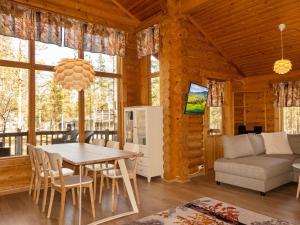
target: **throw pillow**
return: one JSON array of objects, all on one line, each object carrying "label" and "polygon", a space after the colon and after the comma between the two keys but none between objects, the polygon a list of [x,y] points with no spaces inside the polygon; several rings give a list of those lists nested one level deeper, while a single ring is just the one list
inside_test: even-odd
[{"label": "throw pillow", "polygon": [[288,141],[287,134],[284,132],[277,132],[273,133],[262,133],[266,150],[266,154],[293,154]]},{"label": "throw pillow", "polygon": [[297,135],[288,135],[288,138],[289,144],[294,154],[300,154],[300,134],[295,134]]},{"label": "throw pillow", "polygon": [[250,133],[249,132],[248,137],[252,145],[255,155],[257,155],[264,154],[265,152],[265,148],[264,141],[262,135],[258,134]]},{"label": "throw pillow", "polygon": [[243,134],[243,135],[234,136],[230,136],[224,135],[223,137],[224,157],[224,158],[231,159],[248,156],[250,155],[254,155],[254,151],[251,144],[247,134]]}]

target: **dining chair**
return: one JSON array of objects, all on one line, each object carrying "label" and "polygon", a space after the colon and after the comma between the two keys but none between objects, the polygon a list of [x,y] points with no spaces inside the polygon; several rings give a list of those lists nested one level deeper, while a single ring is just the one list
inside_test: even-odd
[{"label": "dining chair", "polygon": [[[30,196],[32,192],[32,190],[34,194],[35,193],[35,173],[36,175],[35,169],[35,165],[33,155],[33,151],[35,150],[35,146],[31,145],[32,144],[27,144],[27,148],[30,160],[31,166],[31,179],[29,189],[29,194]],[[34,197],[35,197],[34,195],[33,193],[33,198]]]},{"label": "dining chair", "polygon": [[[36,186],[35,203],[38,204],[42,184],[44,184],[43,198],[42,203],[42,212],[46,211],[45,210],[47,198],[48,189],[48,185],[50,177],[49,170],[49,164],[45,153],[42,149],[38,148],[34,148],[36,149],[33,152],[33,157],[35,161],[36,181]],[[70,176],[74,174],[74,171],[68,168],[62,168],[62,172],[63,176]],[[54,176],[58,176],[58,172],[57,174]]]},{"label": "dining chair", "polygon": [[[105,177],[111,179],[112,181],[112,203],[111,201],[112,207],[112,212],[116,211],[115,210],[114,198],[115,196],[115,188],[117,189],[117,193],[119,196],[119,190],[117,182],[118,180],[123,178],[120,170],[117,166],[117,159],[114,163],[114,168],[109,170],[106,170],[102,172],[103,176],[101,176],[100,187],[99,199],[99,203],[103,202],[102,201],[102,196],[104,180]],[[133,180],[134,187],[137,200],[137,203],[140,204],[140,201],[138,189],[136,176],[137,162],[137,158],[139,157],[134,157],[129,159],[125,159],[126,168],[127,168],[130,181],[131,180]],[[123,148],[125,151],[129,151],[138,153],[139,151],[139,145],[137,144],[130,143],[126,143]],[[125,190],[123,194],[127,194]]]},{"label": "dining chair", "polygon": [[97,145],[104,147],[105,145],[105,139],[93,139],[92,142],[92,144]]},{"label": "dining chair", "polygon": [[[51,180],[51,193],[50,200],[47,217],[50,218],[51,214],[55,191],[61,193],[61,201],[59,221],[59,225],[62,225],[64,220],[64,213],[66,193],[70,190],[72,190],[73,201],[73,205],[75,205],[74,199],[75,193],[74,191],[77,187],[77,193],[79,193],[80,183],[80,176],[78,175],[64,176],[63,171],[62,165],[63,159],[59,154],[55,153],[47,153],[49,164]],[[81,184],[82,188],[89,188],[92,213],[93,218],[95,218],[95,214],[93,186],[92,184],[93,182],[92,178],[86,176],[82,176],[81,180]]]},{"label": "dining chair", "polygon": [[[96,198],[97,186],[97,175],[99,172],[102,177],[102,171],[104,170],[113,169],[114,165],[107,162],[103,163],[102,163],[87,165],[85,167],[85,171],[84,175],[87,176],[88,176],[88,172],[91,171],[93,175],[94,195],[94,199]],[[94,139],[93,142],[93,144],[98,145],[104,147],[105,145],[105,139]],[[109,145],[113,146],[117,146],[116,142],[114,142]],[[109,181],[107,178],[107,186],[109,189]],[[118,141],[117,143],[119,143]]]},{"label": "dining chair", "polygon": [[106,147],[110,148],[119,149],[120,149],[120,142],[116,141],[113,141],[109,140],[108,142],[107,140]]}]

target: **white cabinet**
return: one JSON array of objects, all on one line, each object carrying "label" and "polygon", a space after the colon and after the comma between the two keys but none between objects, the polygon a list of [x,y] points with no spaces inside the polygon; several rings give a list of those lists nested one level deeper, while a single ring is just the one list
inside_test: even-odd
[{"label": "white cabinet", "polygon": [[125,107],[124,112],[124,138],[125,143],[132,143],[139,144],[140,150],[144,155],[144,156],[138,159],[137,174],[142,176],[147,177],[149,183],[152,177],[159,176],[163,177],[163,118],[162,107],[154,106],[141,106],[139,107]]}]

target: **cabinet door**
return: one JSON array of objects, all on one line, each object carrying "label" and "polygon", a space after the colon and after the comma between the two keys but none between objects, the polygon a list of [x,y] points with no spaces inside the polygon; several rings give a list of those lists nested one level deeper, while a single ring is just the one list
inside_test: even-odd
[{"label": "cabinet door", "polygon": [[126,110],[125,113],[125,143],[133,143],[134,139],[134,111],[132,110]]},{"label": "cabinet door", "polygon": [[135,135],[136,133],[136,138],[135,143],[142,145],[146,145],[147,143],[146,136],[147,138],[146,129],[146,110],[136,110],[136,124],[135,129],[136,127]]}]

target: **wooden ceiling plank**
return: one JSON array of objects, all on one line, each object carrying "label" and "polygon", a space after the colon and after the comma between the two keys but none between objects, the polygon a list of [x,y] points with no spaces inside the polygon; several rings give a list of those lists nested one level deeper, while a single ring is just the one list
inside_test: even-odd
[{"label": "wooden ceiling plank", "polygon": [[141,21],[137,18],[128,10],[116,0],[111,0],[118,8],[131,18],[132,18],[138,25]]},{"label": "wooden ceiling plank", "polygon": [[180,4],[181,6],[181,10],[180,10],[182,14],[189,14],[191,13],[204,3],[208,1],[209,0],[181,0]]},{"label": "wooden ceiling plank", "polygon": [[145,29],[155,24],[161,23],[159,22],[161,21],[163,17],[162,12],[159,12],[159,13],[152,16],[145,20],[137,27],[135,31],[137,32],[141,30]]},{"label": "wooden ceiling plank", "polygon": [[200,26],[191,16],[187,16],[187,17],[189,20],[196,28],[207,40],[219,53],[220,55],[224,57],[224,58],[230,65],[234,67],[241,76],[245,77],[245,75],[238,66],[227,57],[224,54],[219,48],[219,47],[215,45],[213,41],[203,30]]}]

